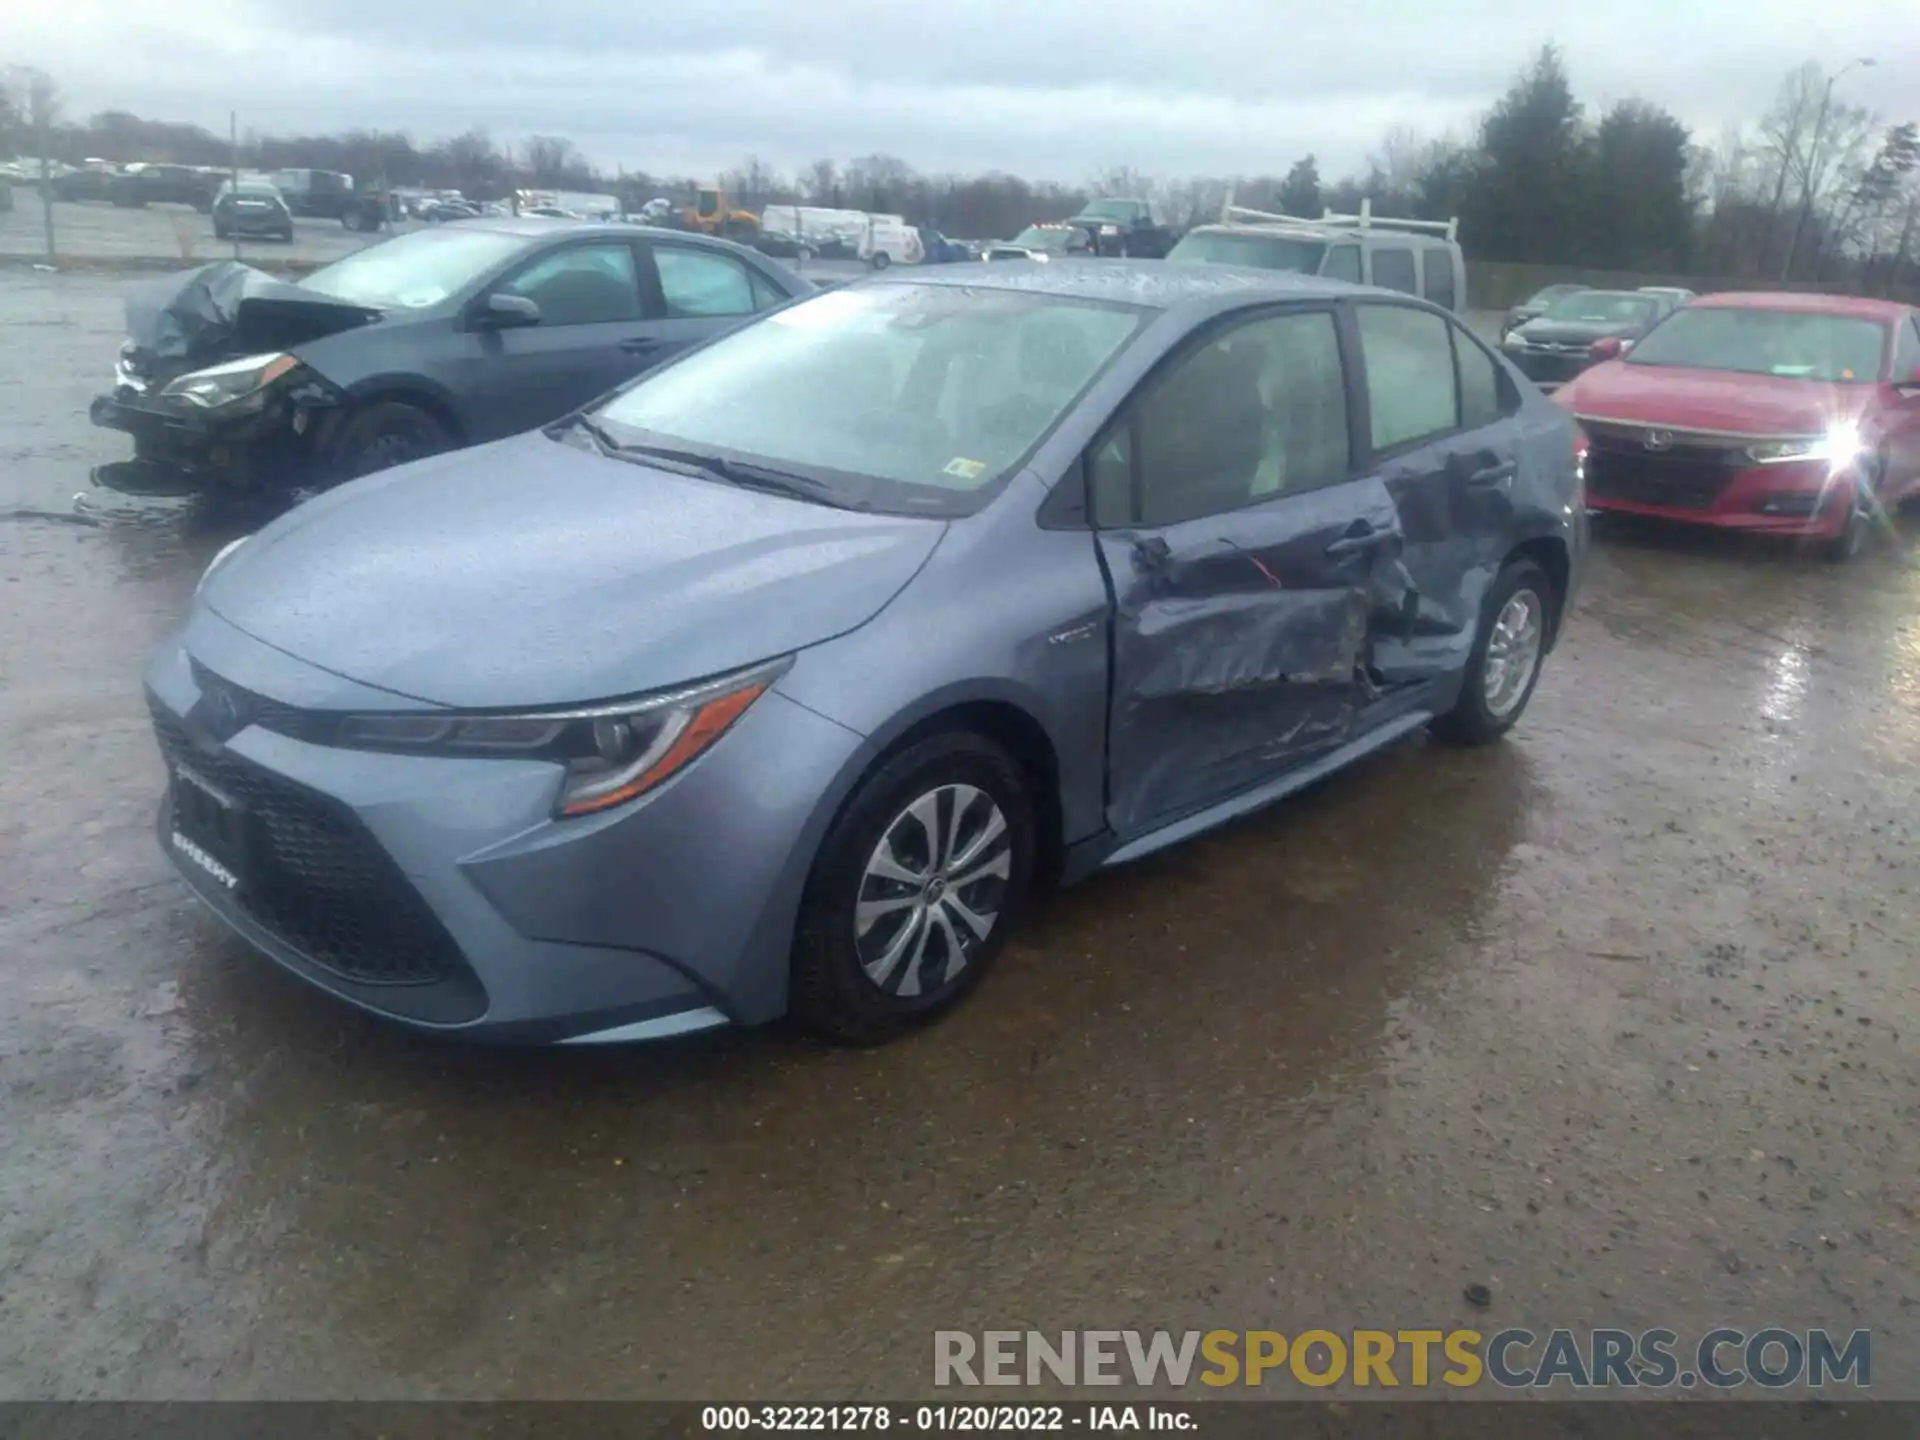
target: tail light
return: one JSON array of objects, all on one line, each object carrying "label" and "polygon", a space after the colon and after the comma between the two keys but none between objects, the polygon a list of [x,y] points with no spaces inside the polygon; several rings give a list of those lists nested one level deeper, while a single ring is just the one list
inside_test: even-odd
[{"label": "tail light", "polygon": [[1575,506],[1580,509],[1585,509],[1588,467],[1591,448],[1591,441],[1585,431],[1577,424],[1573,426],[1572,444],[1575,484]]}]

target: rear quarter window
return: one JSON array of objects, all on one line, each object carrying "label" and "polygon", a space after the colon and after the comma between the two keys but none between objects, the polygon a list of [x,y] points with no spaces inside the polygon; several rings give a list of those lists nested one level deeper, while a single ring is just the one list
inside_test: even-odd
[{"label": "rear quarter window", "polygon": [[1413,250],[1402,248],[1381,248],[1375,250],[1371,258],[1373,285],[1412,294],[1418,294]]}]

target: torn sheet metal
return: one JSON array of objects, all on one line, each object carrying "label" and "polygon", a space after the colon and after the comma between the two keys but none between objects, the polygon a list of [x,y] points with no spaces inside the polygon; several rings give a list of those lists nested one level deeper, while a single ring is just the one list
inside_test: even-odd
[{"label": "torn sheet metal", "polygon": [[1366,639],[1368,600],[1359,590],[1284,592],[1270,590],[1205,598],[1152,599],[1133,618],[1127,634],[1129,684],[1125,698],[1137,703],[1183,694],[1207,695],[1247,687],[1351,681]]},{"label": "torn sheet metal", "polygon": [[1403,593],[1388,573],[1377,596],[1364,565],[1356,565],[1350,583],[1294,589],[1253,555],[1212,553],[1184,560],[1151,551],[1134,567],[1118,605],[1110,753],[1110,822],[1122,833],[1212,802],[1278,772],[1294,759],[1344,741],[1372,690],[1366,679],[1369,622],[1381,597]]},{"label": "torn sheet metal", "polygon": [[232,356],[289,348],[376,320],[381,312],[284,282],[240,262],[228,260],[134,285],[126,301],[127,338],[143,357],[162,366],[179,361],[209,362]]}]

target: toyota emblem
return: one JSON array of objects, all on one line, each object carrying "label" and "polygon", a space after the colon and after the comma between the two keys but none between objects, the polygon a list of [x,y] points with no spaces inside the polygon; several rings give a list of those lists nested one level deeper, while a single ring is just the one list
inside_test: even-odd
[{"label": "toyota emblem", "polygon": [[1674,438],[1671,431],[1656,429],[1650,429],[1644,434],[1643,441],[1645,448],[1651,451],[1664,451],[1672,447]]},{"label": "toyota emblem", "polygon": [[201,706],[202,723],[214,739],[224,742],[244,728],[247,722],[245,713],[239,696],[226,685],[212,684],[203,691]]}]

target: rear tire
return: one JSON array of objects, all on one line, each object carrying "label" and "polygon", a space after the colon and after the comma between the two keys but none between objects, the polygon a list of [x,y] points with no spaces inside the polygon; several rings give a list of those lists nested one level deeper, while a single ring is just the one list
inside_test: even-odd
[{"label": "rear tire", "polygon": [[872,256],[870,261],[872,268],[876,271],[882,271],[888,268],[890,261],[890,255],[884,251],[879,251]]},{"label": "rear tire", "polygon": [[455,448],[454,438],[435,416],[416,406],[396,401],[379,401],[367,406],[349,420],[335,443],[333,477],[337,482],[354,479]]},{"label": "rear tire", "polygon": [[790,1007],[793,1018],[841,1044],[870,1045],[891,1039],[960,1003],[996,958],[1024,903],[1034,867],[1035,813],[1023,772],[999,746],[972,732],[946,732],[916,742],[882,761],[862,782],[823,840],[809,876],[795,932]]},{"label": "rear tire", "polygon": [[1435,736],[1457,744],[1482,745],[1498,739],[1517,722],[1530,700],[1544,662],[1548,639],[1553,632],[1559,598],[1547,574],[1531,560],[1515,560],[1503,568],[1486,596],[1480,625],[1454,709],[1430,722]]}]

